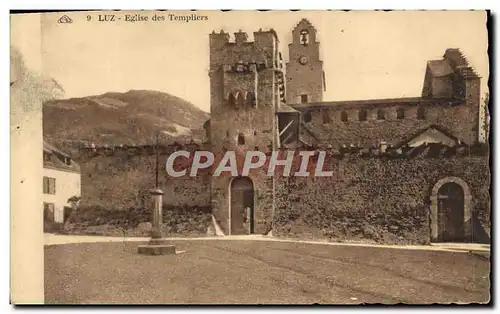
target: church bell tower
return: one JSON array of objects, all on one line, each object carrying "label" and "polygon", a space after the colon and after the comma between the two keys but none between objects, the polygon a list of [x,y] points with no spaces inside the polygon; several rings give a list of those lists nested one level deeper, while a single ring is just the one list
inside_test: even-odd
[{"label": "church bell tower", "polygon": [[313,103],[323,101],[324,80],[323,63],[319,57],[319,42],[316,41],[316,30],[312,24],[306,19],[302,19],[292,32],[293,36],[292,42],[289,46],[289,61],[286,66],[286,100],[287,104]]}]

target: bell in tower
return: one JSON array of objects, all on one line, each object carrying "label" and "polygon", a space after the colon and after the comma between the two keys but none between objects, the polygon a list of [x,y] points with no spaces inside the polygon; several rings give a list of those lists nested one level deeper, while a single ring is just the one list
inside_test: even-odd
[{"label": "bell in tower", "polygon": [[289,61],[286,66],[286,103],[291,104],[317,103],[323,100],[324,81],[323,68],[323,64],[319,57],[319,42],[316,41],[316,30],[312,24],[306,19],[302,19],[297,25],[292,32],[293,36],[293,40],[289,47]]}]

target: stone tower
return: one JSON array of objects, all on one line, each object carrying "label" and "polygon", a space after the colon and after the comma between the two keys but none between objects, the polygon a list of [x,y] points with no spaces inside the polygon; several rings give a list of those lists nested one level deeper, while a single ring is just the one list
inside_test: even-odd
[{"label": "stone tower", "polygon": [[[222,31],[218,33],[213,32],[210,36],[210,81],[211,103],[210,138],[211,148],[216,156],[222,156],[227,151],[235,151],[240,166],[247,151],[256,150],[267,152],[275,149],[277,136],[276,113],[280,101],[278,80],[280,72],[279,63],[278,39],[274,30],[254,32],[254,41],[249,43],[247,34],[240,31],[235,34],[235,42],[229,42],[229,34]],[[235,178],[229,174],[217,177],[212,175],[211,184],[211,194],[212,210],[223,231],[228,234],[266,233],[271,226],[273,205],[273,179],[265,176],[255,176],[251,173],[245,178]],[[247,207],[251,209],[251,225],[243,225],[242,218]]]},{"label": "stone tower", "polygon": [[286,66],[286,100],[287,104],[311,103],[323,101],[324,80],[323,63],[320,59],[319,52],[319,42],[316,41],[316,35],[317,31],[307,19],[302,19],[292,32],[293,38],[292,42],[289,46],[289,61]]}]

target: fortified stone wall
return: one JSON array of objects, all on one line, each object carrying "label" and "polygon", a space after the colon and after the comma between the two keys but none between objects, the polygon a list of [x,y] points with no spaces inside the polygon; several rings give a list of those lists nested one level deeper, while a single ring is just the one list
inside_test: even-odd
[{"label": "fortified stone wall", "polygon": [[[306,126],[318,139],[319,143],[334,143],[338,145],[356,143],[369,146],[378,145],[380,141],[393,142],[402,141],[412,135],[433,125],[437,125],[447,131],[452,135],[468,144],[472,144],[477,141],[478,127],[477,122],[479,105],[473,106],[466,103],[457,103],[453,101],[444,101],[418,101],[407,103],[403,102],[390,104],[362,105],[344,105],[340,104],[323,108],[303,109],[303,120]],[[367,116],[365,121],[360,121],[359,116],[360,110],[366,110]],[[425,119],[419,119],[417,113],[420,107],[425,113]],[[398,110],[404,110],[404,118],[398,118]],[[347,114],[347,121],[342,121],[342,113]],[[379,111],[383,112],[384,120],[378,117]],[[311,117],[310,121],[305,117],[308,111]]]},{"label": "fortified stone wall", "polygon": [[275,235],[314,238],[326,238],[338,241],[363,240],[387,243],[428,243],[430,239],[430,218],[431,192],[435,184],[442,178],[457,177],[465,181],[469,188],[472,198],[472,217],[477,225],[477,219],[484,230],[475,230],[477,238],[490,229],[489,163],[486,155],[468,153],[452,156],[430,156],[424,151],[405,157],[361,157],[357,154],[338,156],[327,158],[325,167],[333,170],[333,177],[314,178],[294,177],[276,177],[276,209],[273,231]]},{"label": "fortified stone wall", "polygon": [[[149,198],[148,190],[154,188],[155,182],[156,156],[148,153],[122,150],[109,155],[103,154],[84,159],[80,162],[82,178],[82,205],[92,206],[97,205],[115,209],[137,207],[142,207]],[[177,178],[170,177],[166,172],[166,160],[170,152],[159,155],[159,183],[164,192],[163,202],[165,206],[173,207],[196,206],[206,207],[210,206],[210,178],[206,176],[199,176],[195,177],[185,176]]]}]

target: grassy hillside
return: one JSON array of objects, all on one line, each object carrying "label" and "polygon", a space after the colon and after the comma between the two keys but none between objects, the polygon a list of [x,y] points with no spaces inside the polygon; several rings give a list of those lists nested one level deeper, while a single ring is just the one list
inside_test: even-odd
[{"label": "grassy hillside", "polygon": [[136,144],[143,144],[153,142],[157,133],[161,132],[160,140],[185,139],[193,137],[199,139],[203,137],[202,125],[208,119],[209,115],[192,104],[180,98],[162,92],[143,90],[132,90],[125,93],[106,93],[101,95],[50,101],[44,103],[43,119],[44,137],[55,144],[73,142],[76,147],[81,143],[93,143],[97,145]]}]

